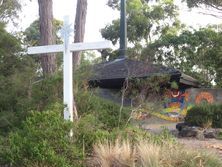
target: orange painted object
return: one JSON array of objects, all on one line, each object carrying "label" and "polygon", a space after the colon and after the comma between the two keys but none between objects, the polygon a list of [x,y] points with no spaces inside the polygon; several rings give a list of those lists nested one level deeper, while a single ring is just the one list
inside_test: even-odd
[{"label": "orange painted object", "polygon": [[212,94],[208,92],[200,92],[196,97],[195,102],[196,104],[200,104],[201,102],[201,101],[205,100],[209,103],[212,104],[214,102],[214,98]]},{"label": "orange painted object", "polygon": [[181,104],[180,102],[173,102],[169,103],[169,108],[180,108]]}]

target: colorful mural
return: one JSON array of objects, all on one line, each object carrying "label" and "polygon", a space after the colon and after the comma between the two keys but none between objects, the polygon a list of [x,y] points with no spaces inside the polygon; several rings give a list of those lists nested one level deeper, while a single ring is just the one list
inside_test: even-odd
[{"label": "colorful mural", "polygon": [[170,89],[172,90],[168,90],[165,94],[165,100],[163,112],[162,110],[161,113],[155,114],[158,116],[164,119],[175,121],[179,121],[179,120],[183,119],[186,114],[187,108],[189,107],[188,103],[189,93],[184,90],[174,89]]},{"label": "colorful mural", "polygon": [[[162,111],[153,113],[152,114],[164,119],[177,122],[183,120],[186,115],[187,111],[188,110],[195,105],[198,105],[204,103],[215,104],[222,103],[222,89],[213,89],[195,88],[191,88],[189,89],[171,89],[166,91],[164,95],[165,97],[165,102]],[[144,111],[142,111],[134,117],[137,119],[146,119],[151,116]]]},{"label": "colorful mural", "polygon": [[222,89],[217,89],[219,90],[213,89],[204,89],[192,88],[190,89],[184,90],[174,89],[168,90],[165,94],[166,102],[165,102],[163,111],[159,114],[155,114],[158,116],[164,119],[175,121],[179,121],[179,120],[183,119],[186,114],[188,109],[195,105],[197,105],[203,103],[211,103],[209,104],[216,103],[222,103],[221,99],[222,97],[218,95],[218,91],[222,93]]},{"label": "colorful mural", "polygon": [[195,100],[195,104],[200,104],[204,102],[206,102],[212,104],[214,102],[214,98],[212,94],[213,93],[207,92],[201,92],[196,96]]}]

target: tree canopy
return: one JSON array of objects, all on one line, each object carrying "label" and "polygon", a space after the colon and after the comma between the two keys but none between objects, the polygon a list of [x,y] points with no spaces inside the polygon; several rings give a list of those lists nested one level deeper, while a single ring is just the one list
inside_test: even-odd
[{"label": "tree canopy", "polygon": [[20,11],[21,7],[20,1],[18,0],[5,0],[1,1],[3,3],[0,6],[0,21],[7,21],[14,18],[14,17],[18,17],[18,11]]},{"label": "tree canopy", "polygon": [[[220,26],[210,26],[199,29],[194,29],[188,28],[181,24],[177,17],[178,15],[178,9],[174,4],[174,0],[163,0],[153,3],[143,0],[128,0],[127,3],[128,39],[132,46],[128,48],[128,56],[132,58],[165,65],[176,68],[198,79],[203,83],[207,85],[214,83],[218,86],[222,86],[222,70],[220,66],[221,62],[222,52],[221,48],[222,40],[222,34],[220,30]],[[113,20],[112,24],[106,26],[101,32],[103,37],[110,40],[115,44],[119,41],[119,20]],[[114,0],[110,0],[108,5],[114,9],[119,10],[119,2]],[[111,53],[103,53],[111,57],[119,53],[115,51]]]},{"label": "tree canopy", "polygon": [[[128,55],[136,58],[140,58],[143,46],[150,44],[161,36],[161,34],[177,34],[178,32],[183,26],[178,19],[178,7],[175,5],[173,0],[161,0],[156,3],[152,4],[148,1],[140,0],[127,0],[127,24],[128,34],[127,38],[129,43],[134,46],[128,49]],[[112,41],[114,45],[118,42],[119,38],[119,24],[120,20],[118,19],[112,21],[112,23],[108,25],[104,28],[101,31],[102,36],[107,39]],[[119,2],[114,0],[110,0],[108,5],[114,9],[119,10]],[[113,52],[110,57],[115,57],[117,52]]]},{"label": "tree canopy", "polygon": [[200,5],[204,5],[220,10],[222,10],[222,1],[220,0],[183,0],[187,2],[188,7],[199,7]]}]

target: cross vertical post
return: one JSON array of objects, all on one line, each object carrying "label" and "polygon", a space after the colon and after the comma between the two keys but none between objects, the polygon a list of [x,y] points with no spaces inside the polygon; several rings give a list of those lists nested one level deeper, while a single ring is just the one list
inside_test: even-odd
[{"label": "cross vertical post", "polygon": [[66,15],[66,17],[64,17],[64,25],[61,31],[62,37],[63,35],[64,42],[63,61],[63,102],[65,106],[64,111],[64,119],[67,120],[73,121],[73,76],[72,72],[73,70],[73,66],[72,55],[69,46],[69,39],[71,31],[71,25],[69,25],[69,19]]}]

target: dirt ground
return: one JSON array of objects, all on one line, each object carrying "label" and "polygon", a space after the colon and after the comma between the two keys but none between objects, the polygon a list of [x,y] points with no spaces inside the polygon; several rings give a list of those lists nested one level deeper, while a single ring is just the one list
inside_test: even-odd
[{"label": "dirt ground", "polygon": [[151,118],[144,120],[140,121],[139,126],[144,129],[153,133],[160,133],[163,129],[164,128],[168,129],[178,138],[178,142],[190,148],[195,149],[205,150],[207,152],[211,152],[216,153],[222,160],[222,140],[213,139],[209,139],[199,140],[195,138],[179,138],[177,135],[176,124],[178,123],[168,121],[155,117],[151,117]]}]

